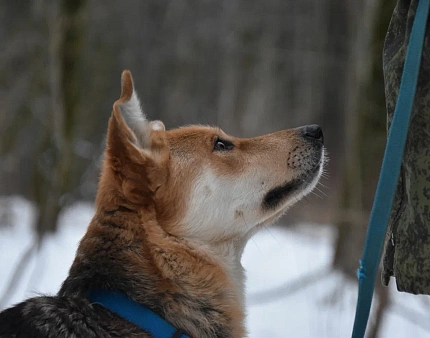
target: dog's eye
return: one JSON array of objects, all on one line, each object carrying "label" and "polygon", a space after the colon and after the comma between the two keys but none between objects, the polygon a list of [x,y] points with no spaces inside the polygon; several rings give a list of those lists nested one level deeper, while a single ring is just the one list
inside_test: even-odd
[{"label": "dog's eye", "polygon": [[218,138],[215,140],[214,149],[216,151],[229,151],[233,149],[234,148],[234,144],[230,141],[224,140]]}]

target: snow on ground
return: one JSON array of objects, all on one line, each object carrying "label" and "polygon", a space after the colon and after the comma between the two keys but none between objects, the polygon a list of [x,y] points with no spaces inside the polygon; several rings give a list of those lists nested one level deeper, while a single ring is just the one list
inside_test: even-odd
[{"label": "snow on ground", "polygon": [[[242,261],[248,275],[247,288],[248,316],[247,321],[250,337],[341,338],[350,336],[354,316],[357,287],[329,269],[332,256],[332,242],[335,234],[330,226],[299,225],[293,229],[274,227],[263,230],[250,241],[245,251]],[[61,283],[66,277],[79,241],[92,217],[94,211],[90,204],[77,204],[69,209],[62,215],[58,233],[47,238],[40,253],[31,259],[28,267],[16,287],[16,291],[8,301],[7,307],[26,298],[40,294],[53,294],[57,292]],[[382,337],[391,338],[401,338],[408,337],[421,338],[430,337],[430,300],[425,296],[416,296],[397,292],[392,280],[392,298],[394,305],[389,309],[382,327]],[[11,203],[14,214],[14,226],[10,228],[0,228],[0,296],[11,278],[11,273],[24,251],[32,244],[31,219],[34,211],[29,203],[19,198],[13,198]]]}]

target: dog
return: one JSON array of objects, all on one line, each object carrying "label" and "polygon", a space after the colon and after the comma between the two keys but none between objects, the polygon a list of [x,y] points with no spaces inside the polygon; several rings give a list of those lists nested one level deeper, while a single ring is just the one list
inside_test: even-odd
[{"label": "dog", "polygon": [[148,121],[143,112],[129,71],[123,71],[121,97],[114,104],[108,127],[105,156],[96,199],[96,212],[79,246],[68,276],[56,296],[41,296],[29,299],[0,313],[0,337],[156,337],[154,333],[143,328],[88,296],[93,290],[119,292],[135,305],[150,310],[162,321],[178,330],[173,337],[245,337],[245,274],[241,262],[241,256],[248,240],[260,229],[276,221],[291,206],[315,187],[323,171],[325,155],[321,127],[314,125],[286,130],[255,138],[243,139],[229,136],[220,129],[206,126],[190,126],[166,131],[162,121]]}]

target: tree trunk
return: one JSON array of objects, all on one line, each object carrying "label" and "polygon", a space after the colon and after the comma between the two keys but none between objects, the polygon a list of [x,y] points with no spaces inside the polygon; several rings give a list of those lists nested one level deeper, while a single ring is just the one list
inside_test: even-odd
[{"label": "tree trunk", "polygon": [[[351,78],[350,91],[347,107],[347,114],[345,133],[345,168],[344,177],[337,221],[338,235],[333,263],[334,267],[356,281],[356,273],[366,237],[367,225],[373,201],[378,177],[375,173],[380,171],[386,140],[385,108],[383,76],[382,69],[382,52],[384,39],[391,15],[395,4],[395,0],[382,0],[378,2],[367,0],[361,22],[354,24],[358,27],[369,27],[358,30],[355,44],[351,46],[351,63],[353,67],[349,73]],[[385,308],[389,301],[388,290],[381,287],[376,288],[379,299],[375,320],[369,330],[369,337],[377,338]]]},{"label": "tree trunk", "polygon": [[36,229],[39,239],[47,232],[55,232],[57,228],[58,217],[62,208],[67,202],[66,194],[71,188],[77,179],[73,176],[75,163],[73,150],[75,119],[77,112],[79,93],[78,65],[82,48],[82,44],[85,34],[85,18],[84,13],[86,0],[64,0],[60,2],[54,1],[49,4],[48,18],[49,26],[49,84],[51,101],[50,118],[44,139],[41,145],[40,152],[41,156],[50,156],[49,160],[41,162],[35,174],[35,201],[38,206],[39,214],[36,223]]}]

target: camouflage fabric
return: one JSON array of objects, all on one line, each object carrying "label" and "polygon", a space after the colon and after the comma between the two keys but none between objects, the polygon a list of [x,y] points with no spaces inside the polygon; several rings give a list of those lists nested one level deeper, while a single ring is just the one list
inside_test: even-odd
[{"label": "camouflage fabric", "polygon": [[[398,290],[416,294],[430,294],[430,44],[430,26],[428,22],[427,27],[423,56],[412,118],[402,165],[401,175],[398,185],[386,239],[383,266],[382,283],[387,286],[391,276],[395,276]],[[385,42],[383,60],[388,126],[390,128],[397,99],[406,50],[417,6],[419,0],[399,0],[392,16]]]}]

